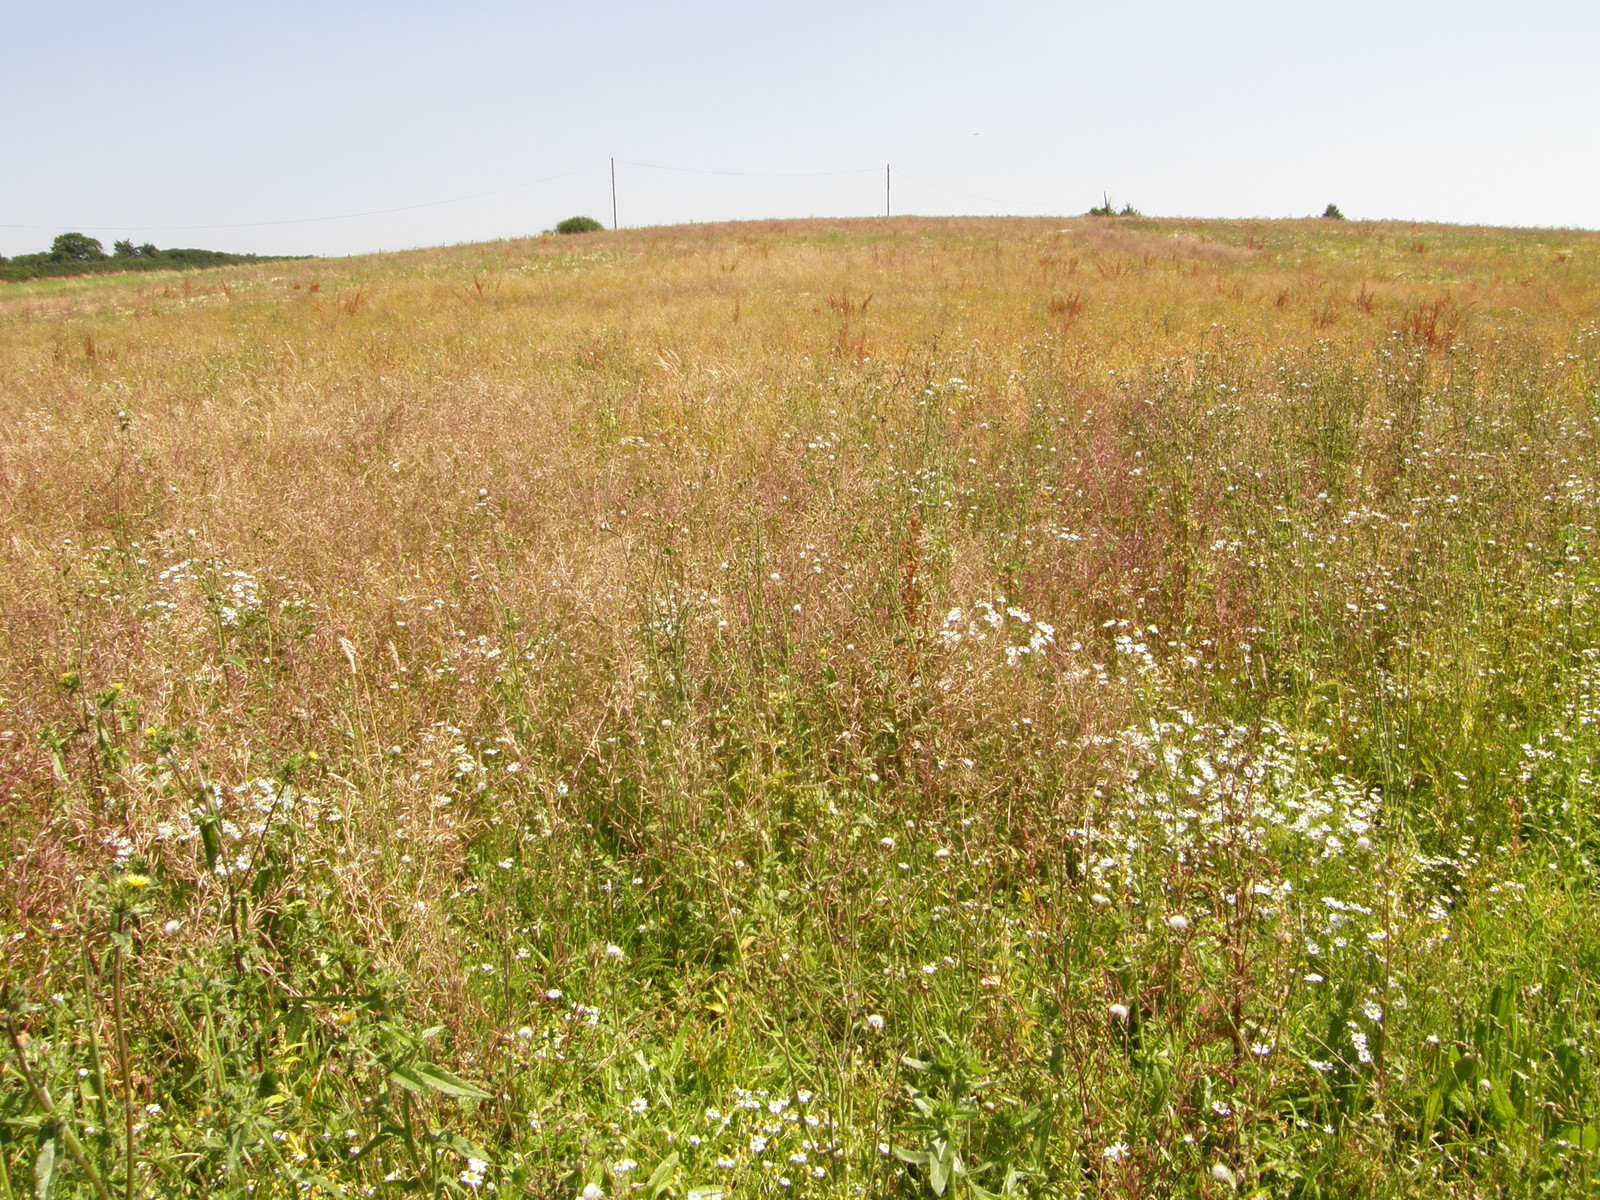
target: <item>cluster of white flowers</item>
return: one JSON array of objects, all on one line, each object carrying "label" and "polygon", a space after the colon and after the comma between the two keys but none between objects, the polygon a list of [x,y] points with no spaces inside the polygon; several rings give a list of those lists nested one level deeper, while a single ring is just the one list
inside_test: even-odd
[{"label": "cluster of white flowers", "polygon": [[[1122,730],[1114,738],[1088,738],[1085,743],[1114,751],[1112,768],[1096,791],[1097,804],[1086,829],[1079,835],[1091,852],[1087,864],[1097,903],[1109,893],[1141,890],[1149,856],[1197,867],[1222,852],[1274,850],[1324,860],[1370,851],[1382,804],[1381,796],[1342,775],[1322,776],[1313,760],[1318,747],[1298,741],[1279,725],[1203,724],[1181,710],[1170,720],[1154,720]],[[1258,885],[1257,891],[1269,902],[1281,902],[1292,888],[1287,881]]]},{"label": "cluster of white flowers", "polygon": [[968,613],[958,606],[947,613],[938,636],[944,646],[953,648],[965,641],[984,643],[994,640],[1002,647],[1008,665],[1017,666],[1025,656],[1043,654],[1055,641],[1055,628],[1046,622],[1036,621],[1030,613],[1018,607],[1006,607],[1005,597],[999,597],[999,607],[987,601],[977,601]]},{"label": "cluster of white flowers", "polygon": [[[800,1182],[825,1180],[830,1172],[827,1163],[844,1155],[837,1136],[838,1124],[817,1102],[814,1093],[800,1088],[792,1096],[736,1087],[731,1090],[728,1108],[710,1107],[702,1115],[709,1130],[705,1135],[695,1134],[686,1139],[691,1146],[715,1156],[716,1166],[725,1171],[754,1168],[771,1174],[773,1182],[786,1189]],[[784,1167],[797,1168],[796,1179],[777,1175]]]},{"label": "cluster of white flowers", "polygon": [[237,627],[249,617],[259,613],[262,607],[259,584],[253,576],[245,571],[218,571],[219,588],[214,601],[220,622],[227,627]]},{"label": "cluster of white flowers", "polygon": [[[194,603],[203,603],[223,628],[237,629],[265,612],[261,583],[255,575],[246,571],[183,559],[163,568],[155,577],[168,596],[151,600],[147,608],[164,617],[172,617],[178,613],[186,596]],[[297,595],[283,601],[284,608],[304,604]]]}]

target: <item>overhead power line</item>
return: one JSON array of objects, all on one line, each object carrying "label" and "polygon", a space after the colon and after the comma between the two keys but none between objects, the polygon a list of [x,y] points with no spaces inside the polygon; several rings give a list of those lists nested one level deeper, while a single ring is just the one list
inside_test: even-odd
[{"label": "overhead power line", "polygon": [[813,178],[873,174],[877,172],[877,167],[843,170],[804,172],[771,172],[737,171],[683,167],[644,163],[627,160],[616,160],[624,165],[654,170],[693,174],[757,178]]},{"label": "overhead power line", "polygon": [[18,224],[0,224],[0,228],[36,230],[60,229],[63,224],[106,230],[140,232],[225,230],[312,223],[353,219],[421,210],[517,191],[593,171],[592,167],[583,167],[552,176],[471,194],[398,207],[324,216],[216,224],[128,226],[95,222],[71,222],[48,225]]},{"label": "overhead power line", "polygon": [[949,194],[1014,208],[1031,208],[1031,205],[1022,205],[1010,200],[1004,200],[950,188],[909,174],[902,170],[895,172],[899,177]]},{"label": "overhead power line", "polygon": [[[414,204],[326,215],[242,222],[160,225],[125,225],[95,222],[58,222],[50,225],[10,223],[0,223],[0,229],[25,230],[52,230],[65,226],[121,232],[167,232],[251,229],[359,219],[430,209],[527,189],[597,171],[597,167],[580,167],[568,171],[503,187]],[[764,179],[834,178],[877,174],[878,167],[798,172],[771,172],[702,168],[613,159],[611,163],[613,223],[616,227],[616,166],[620,164],[641,169],[694,175]],[[947,187],[900,170],[893,173],[901,179],[949,194],[1021,210],[1035,207]],[[885,208],[887,213],[889,178],[886,168],[885,181]]]}]

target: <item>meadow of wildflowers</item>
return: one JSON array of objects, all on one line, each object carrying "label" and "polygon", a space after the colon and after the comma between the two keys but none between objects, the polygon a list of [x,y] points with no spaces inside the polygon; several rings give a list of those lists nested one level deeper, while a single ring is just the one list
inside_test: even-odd
[{"label": "meadow of wildflowers", "polygon": [[1573,1196],[1600,1190],[1600,571],[1600,236],[1371,223],[905,219],[656,229],[191,273],[7,285],[0,296],[0,983],[0,1196],[337,1196],[734,1197]]}]

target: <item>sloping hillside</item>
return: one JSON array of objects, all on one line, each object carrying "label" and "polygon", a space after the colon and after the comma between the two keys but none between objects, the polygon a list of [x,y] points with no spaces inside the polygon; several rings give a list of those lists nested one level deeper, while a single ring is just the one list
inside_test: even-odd
[{"label": "sloping hillside", "polygon": [[1319,221],[1209,223],[1113,218],[772,223],[651,229],[146,277],[29,283],[0,290],[0,898],[9,1044],[0,1159],[16,1191],[43,1160],[63,1195],[121,1191],[131,1150],[138,1194],[681,1196],[1579,1195],[1596,1183],[1600,578],[1592,568],[1600,490],[1600,238],[1590,234]]}]

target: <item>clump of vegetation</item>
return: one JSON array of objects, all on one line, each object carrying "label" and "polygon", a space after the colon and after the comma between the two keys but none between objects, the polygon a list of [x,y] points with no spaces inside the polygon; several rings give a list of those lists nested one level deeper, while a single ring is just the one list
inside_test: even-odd
[{"label": "clump of vegetation", "polygon": [[1600,236],[1566,232],[1558,269],[1541,232],[1429,229],[1430,271],[1410,267],[1415,228],[1363,223],[1329,256],[1308,224],[949,221],[754,225],[728,231],[636,230],[579,259],[548,239],[230,272],[234,301],[211,306],[135,277],[49,295],[24,287],[0,295],[0,463],[7,505],[0,582],[0,1192],[71,1196],[674,1197],[1583,1196],[1600,1182],[1600,835],[1592,782],[1600,748]]},{"label": "clump of vegetation", "polygon": [[598,231],[602,231],[604,227],[599,221],[587,216],[575,216],[563,220],[556,225],[556,232],[560,234],[578,234]]},{"label": "clump of vegetation", "polygon": [[56,235],[48,252],[0,259],[0,281],[21,281],[27,279],[156,270],[189,270],[226,265],[278,261],[280,256],[263,256],[194,249],[159,249],[149,242],[136,247],[131,241],[116,241],[111,255],[106,255],[102,242],[76,231]]},{"label": "clump of vegetation", "polygon": [[1129,217],[1137,217],[1143,215],[1130,203],[1125,204],[1120,211],[1114,208],[1108,194],[1104,194],[1102,205],[1091,207],[1087,215],[1099,217],[1110,217],[1114,216]]},{"label": "clump of vegetation", "polygon": [[1323,219],[1340,220],[1345,220],[1344,215],[1337,205],[1333,203],[1329,203],[1322,214]]}]

